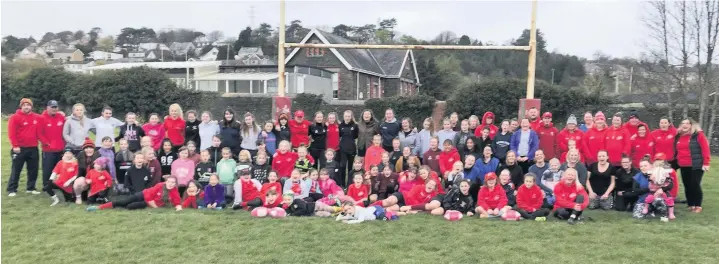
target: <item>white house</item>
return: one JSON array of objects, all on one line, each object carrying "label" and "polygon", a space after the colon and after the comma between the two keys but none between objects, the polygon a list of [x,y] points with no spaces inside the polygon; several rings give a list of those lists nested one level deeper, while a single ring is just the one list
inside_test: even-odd
[{"label": "white house", "polygon": [[22,50],[18,55],[18,59],[44,59],[48,58],[48,55],[44,48],[36,46],[37,45],[31,45]]},{"label": "white house", "polygon": [[189,42],[173,42],[169,47],[173,54],[176,55],[183,55],[187,54],[190,50],[194,51],[195,47],[193,43]]},{"label": "white house", "polygon": [[43,48],[45,52],[53,53],[63,49],[67,49],[69,46],[66,44],[61,41],[63,40],[58,39],[54,39],[50,41],[42,44],[39,46]]},{"label": "white house", "polygon": [[114,53],[102,51],[94,51],[89,54],[89,57],[95,60],[114,60],[123,58],[123,54]]},{"label": "white house", "polygon": [[71,62],[73,61],[63,64],[63,67],[66,71],[80,73],[85,73],[89,67],[95,66],[96,65],[94,61],[88,62],[89,63],[81,62]]},{"label": "white house", "polygon": [[176,62],[150,62],[128,63],[115,63],[96,66],[87,68],[86,73],[92,74],[97,71],[127,69],[137,67],[147,67],[163,71],[168,78],[176,83],[181,87],[185,87],[196,90],[197,86],[195,79],[218,73],[220,61],[178,61]]},{"label": "white house", "polygon": [[217,47],[213,47],[211,50],[204,54],[199,57],[199,60],[202,61],[213,61],[217,59],[217,55],[219,54],[219,49],[218,51]]},{"label": "white house", "polygon": [[146,57],[146,53],[148,52],[142,51],[130,51],[132,52],[128,52],[128,58],[135,58],[144,59]]},{"label": "white house", "polygon": [[170,49],[167,45],[160,43],[141,43],[139,44],[138,45],[138,49],[143,51],[160,49],[161,50],[166,50],[170,51]]}]

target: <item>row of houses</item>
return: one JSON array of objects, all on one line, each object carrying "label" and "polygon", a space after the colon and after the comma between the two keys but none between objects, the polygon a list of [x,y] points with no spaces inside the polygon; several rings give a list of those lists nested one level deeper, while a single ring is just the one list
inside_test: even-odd
[{"label": "row of houses", "polygon": [[[414,53],[410,50],[394,50],[293,48],[289,53],[284,62],[286,69],[286,84],[284,88],[287,94],[309,93],[320,94],[327,100],[362,100],[400,95],[412,95],[417,93],[421,84],[417,71]],[[277,94],[277,62],[265,56],[261,48],[255,47],[242,48],[232,60],[215,60],[220,51],[216,46],[197,60],[171,62],[142,62],[114,63],[88,67],[84,72],[90,74],[98,71],[123,69],[144,66],[161,70],[182,87],[204,91],[212,91],[240,96],[269,96]],[[350,44],[351,41],[324,31],[313,29],[302,39],[301,43]],[[157,50],[158,46],[150,45],[146,47]],[[192,47],[182,46],[186,50]]]}]

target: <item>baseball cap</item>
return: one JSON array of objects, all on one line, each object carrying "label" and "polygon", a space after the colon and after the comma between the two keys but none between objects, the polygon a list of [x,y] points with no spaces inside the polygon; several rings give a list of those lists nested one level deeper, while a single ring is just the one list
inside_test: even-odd
[{"label": "baseball cap", "polygon": [[545,112],[542,116],[542,118],[552,118],[552,113],[548,112]]},{"label": "baseball cap", "polygon": [[295,110],[294,117],[299,117],[303,118],[305,116],[304,111],[300,110],[297,110],[296,112]]},{"label": "baseball cap", "polygon": [[55,100],[51,100],[47,102],[47,106],[50,107],[58,107],[59,105],[57,101]]},{"label": "baseball cap", "polygon": [[248,169],[242,169],[238,171],[237,174],[240,175],[250,175],[250,170]]},{"label": "baseball cap", "polygon": [[666,160],[667,158],[665,153],[661,152],[657,153],[656,153],[654,157],[654,160]]},{"label": "baseball cap", "polygon": [[492,172],[488,172],[490,173],[485,174],[485,182],[488,181],[492,180],[496,180],[497,178],[497,177],[496,173]]}]

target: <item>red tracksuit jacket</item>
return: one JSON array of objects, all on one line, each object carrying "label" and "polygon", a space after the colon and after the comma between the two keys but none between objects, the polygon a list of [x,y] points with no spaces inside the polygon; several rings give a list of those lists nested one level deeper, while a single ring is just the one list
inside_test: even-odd
[{"label": "red tracksuit jacket", "polygon": [[288,121],[288,125],[290,129],[290,137],[291,143],[293,148],[298,148],[302,144],[309,147],[309,126],[311,125],[309,121],[305,120],[299,123],[295,120]]},{"label": "red tracksuit jacket", "polygon": [[355,185],[357,184],[353,184],[348,187],[347,192],[347,196],[351,197],[354,201],[358,201],[362,199],[368,198],[369,193],[368,190],[368,186],[364,184],[360,184],[359,188]]},{"label": "red tracksuit jacket", "polygon": [[[457,152],[456,148],[453,148],[449,151],[442,151],[439,155],[439,159],[440,175],[444,175],[446,172],[451,171],[455,162],[460,160],[461,159],[458,152]],[[439,181],[438,184],[440,183]]]},{"label": "red tracksuit jacket", "polygon": [[568,186],[563,179],[559,183],[555,185],[554,190],[554,195],[556,199],[554,206],[554,210],[561,208],[569,209],[573,209],[576,203],[575,200],[578,195],[584,195],[584,200],[581,207],[583,211],[587,206],[589,202],[589,198],[585,189],[580,185],[576,184],[576,181]]},{"label": "red tracksuit jacket", "polygon": [[112,183],[112,178],[110,174],[106,169],[101,172],[94,169],[91,169],[87,171],[86,179],[91,180],[90,187],[88,194],[88,196],[92,196],[112,186],[113,182]]},{"label": "red tracksuit jacket", "polygon": [[672,161],[675,159],[674,155],[675,145],[675,137],[678,131],[672,125],[666,130],[657,129],[651,132],[651,136],[654,142],[654,153],[663,153],[667,156],[667,161]]},{"label": "red tracksuit jacket", "polygon": [[474,135],[479,138],[481,138],[484,127],[489,126],[489,136],[492,140],[498,131],[498,127],[493,124],[488,124],[487,119],[488,118],[495,120],[495,116],[493,112],[485,112],[482,118],[481,125],[478,125],[474,132]]},{"label": "red tracksuit jacket", "polygon": [[278,195],[279,196],[281,195],[283,190],[280,182],[278,182],[268,183],[270,182],[263,184],[261,189],[260,192],[261,196],[264,197],[269,190],[274,189],[275,191]]},{"label": "red tracksuit jacket", "polygon": [[631,137],[631,152],[632,162],[637,169],[641,160],[645,155],[649,155],[653,158],[655,153],[654,148],[654,139],[648,134],[641,138],[638,133]]},{"label": "red tracksuit jacket", "polygon": [[[572,138],[575,142],[576,146],[580,153],[580,156],[583,156],[583,141],[584,133],[580,130],[575,128],[573,132],[565,128],[558,134],[557,139],[557,144],[559,152],[558,156],[562,157],[563,155],[569,151],[568,142]],[[541,144],[541,138],[540,141]]]},{"label": "red tracksuit jacket", "polygon": [[246,202],[250,201],[261,196],[260,191],[258,190],[256,185],[250,180],[244,181],[246,180],[240,180],[240,181],[242,188],[242,200]]},{"label": "red tracksuit jacket", "polygon": [[531,188],[527,188],[524,184],[518,188],[516,197],[517,207],[521,209],[529,212],[533,212],[541,209],[543,202],[544,194],[542,190],[535,183]]},{"label": "red tracksuit jacket", "polygon": [[583,146],[582,148],[584,152],[583,154],[587,163],[591,164],[592,163],[597,162],[597,154],[599,150],[605,149],[606,135],[608,128],[600,130],[594,126],[586,132],[583,138]]},{"label": "red tracksuit jacket", "polygon": [[478,193],[477,201],[477,205],[481,207],[486,210],[493,209],[500,209],[508,204],[508,200],[506,194],[503,188],[497,184],[491,189],[485,185],[481,187]]},{"label": "red tracksuit jacket", "polygon": [[39,126],[38,133],[44,152],[59,152],[63,151],[65,146],[65,142],[62,135],[66,116],[65,118],[64,114],[58,113],[53,116],[49,115],[46,110],[41,114],[42,120],[42,126]]},{"label": "red tracksuit jacket", "polygon": [[8,125],[8,131],[7,131],[10,143],[13,148],[18,147],[37,147],[39,139],[39,128],[42,121],[42,117],[34,112],[30,112],[26,115],[20,108],[9,118]]},{"label": "red tracksuit jacket", "polygon": [[437,195],[437,190],[429,193],[425,191],[426,187],[422,184],[423,185],[416,185],[407,193],[403,193],[405,205],[410,206],[424,204],[430,202],[433,197]]},{"label": "red tracksuit jacket", "polygon": [[364,163],[364,170],[366,171],[370,171],[371,164],[372,165],[378,165],[381,163],[381,159],[382,153],[386,151],[380,146],[376,146],[372,145],[366,151]]},{"label": "red tracksuit jacket", "polygon": [[630,155],[631,151],[631,137],[629,133],[622,127],[617,128],[613,127],[609,127],[605,135],[605,148],[609,155],[609,161],[612,165],[617,166],[621,165],[621,160],[622,154]]},{"label": "red tracksuit jacket", "polygon": [[[430,173],[430,178],[436,182],[437,184],[438,193],[441,194],[445,194],[445,191],[442,183],[436,172],[432,171]],[[425,180],[418,176],[415,179],[416,185],[423,185],[425,184]]]},{"label": "red tracksuit jacket", "polygon": [[285,153],[280,153],[282,152],[278,151],[273,155],[272,162],[272,169],[275,170],[280,178],[289,178],[293,169],[298,158],[297,153],[289,151]]},{"label": "red tracksuit jacket", "polygon": [[333,124],[327,124],[326,145],[327,149],[332,149],[336,151],[340,150],[339,149],[339,141],[340,137],[339,132],[339,128],[337,123]]},{"label": "red tracksuit jacket", "polygon": [[[163,194],[166,190],[165,189],[164,182],[157,184],[150,188],[143,190],[143,195],[145,203],[146,202],[154,201],[156,206],[160,207],[164,206]],[[177,188],[173,188],[172,190],[167,190],[170,203],[174,206],[181,205],[181,199]]]},{"label": "red tracksuit jacket", "polygon": [[180,146],[184,145],[185,127],[185,121],[180,117],[173,119],[167,115],[164,120],[163,126],[167,134],[167,136],[170,140],[173,146]]},{"label": "red tracksuit jacket", "polygon": [[543,124],[535,131],[539,138],[539,149],[543,150],[545,156],[545,160],[549,160],[556,157],[559,157],[558,141],[558,137],[559,133],[558,129],[553,126],[551,122],[548,126]]}]

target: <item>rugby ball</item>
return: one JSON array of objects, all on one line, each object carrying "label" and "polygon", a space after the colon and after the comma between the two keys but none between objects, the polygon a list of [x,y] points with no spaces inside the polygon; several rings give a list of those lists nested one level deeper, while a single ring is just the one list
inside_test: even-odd
[{"label": "rugby ball", "polygon": [[461,220],[463,218],[463,214],[461,212],[454,210],[448,210],[444,215],[444,217],[446,220],[454,222],[457,221]]},{"label": "rugby ball", "polygon": [[259,207],[257,208],[256,208],[251,211],[251,216],[261,218],[267,216],[269,212],[269,209],[265,207]]},{"label": "rugby ball", "polygon": [[521,216],[517,211],[513,210],[508,210],[506,213],[501,216],[502,219],[506,221],[519,221],[521,218]]},{"label": "rugby ball", "polygon": [[270,209],[269,210],[269,216],[275,218],[283,218],[287,215],[285,210],[281,208],[277,207],[274,208]]}]

